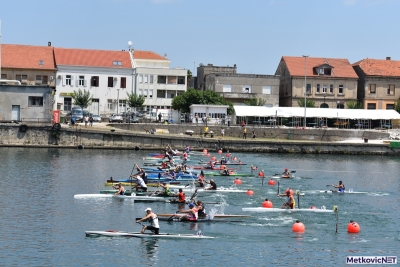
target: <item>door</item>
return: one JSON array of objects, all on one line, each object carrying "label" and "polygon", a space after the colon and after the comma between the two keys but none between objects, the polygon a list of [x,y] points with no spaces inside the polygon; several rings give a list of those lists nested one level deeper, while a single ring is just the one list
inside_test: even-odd
[{"label": "door", "polygon": [[93,114],[100,114],[99,111],[99,99],[92,99],[92,103],[91,105],[90,112]]},{"label": "door", "polygon": [[11,120],[18,121],[20,121],[20,106],[18,105],[12,105],[12,109]]}]

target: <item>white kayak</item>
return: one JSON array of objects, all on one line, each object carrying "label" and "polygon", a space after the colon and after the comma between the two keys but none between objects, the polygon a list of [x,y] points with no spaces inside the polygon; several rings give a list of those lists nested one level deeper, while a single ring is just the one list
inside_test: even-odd
[{"label": "white kayak", "polygon": [[139,201],[159,202],[166,202],[167,200],[163,197],[142,196],[138,196],[134,195],[133,196],[123,195],[119,195],[115,196],[112,194],[77,194],[73,196],[76,199],[99,198],[108,198],[123,199],[127,199]]},{"label": "white kayak", "polygon": [[[203,188],[196,188],[196,189],[198,193],[202,192],[209,193],[214,193],[218,192],[219,193],[223,192],[228,193],[243,193],[248,191],[246,190],[242,190],[235,188],[229,188],[219,187],[215,190],[207,190]],[[193,192],[193,189],[189,187],[182,190],[185,192]]]},{"label": "white kayak", "polygon": [[85,235],[89,237],[103,236],[114,237],[127,237],[148,238],[181,238],[188,239],[186,238],[195,239],[201,239],[203,238],[208,239],[215,238],[210,236],[205,236],[200,233],[196,234],[181,234],[165,233],[161,233],[157,235],[156,234],[148,233],[141,234],[140,232],[130,232],[116,231],[110,230],[108,231],[85,231]]},{"label": "white kayak", "polygon": [[312,209],[308,208],[298,209],[288,209],[274,208],[270,208],[256,207],[254,208],[242,208],[242,211],[261,212],[286,212],[290,213],[295,212],[308,212],[327,213],[333,213],[334,211],[335,210],[319,209]]},{"label": "white kayak", "polygon": [[350,191],[339,192],[336,190],[320,190],[319,193],[327,193],[342,194],[366,194],[370,192],[360,192],[349,190]]}]

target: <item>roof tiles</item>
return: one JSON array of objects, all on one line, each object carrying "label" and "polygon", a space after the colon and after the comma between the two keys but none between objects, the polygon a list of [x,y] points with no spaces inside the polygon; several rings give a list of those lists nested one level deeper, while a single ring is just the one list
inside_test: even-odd
[{"label": "roof tiles", "polygon": [[[306,71],[306,75],[309,77],[315,76],[316,77],[320,76],[314,70],[314,68],[320,66],[324,64],[328,64],[333,67],[331,77],[344,78],[358,78],[358,77],[352,66],[347,59],[331,58],[321,58],[307,57],[306,64],[307,68]],[[281,60],[285,62],[291,76],[305,76],[305,61],[304,57],[283,56]]]},{"label": "roof tiles", "polygon": [[53,47],[49,46],[32,46],[28,45],[6,44],[1,44],[1,67],[4,68],[32,69],[55,70],[56,68],[53,55]]},{"label": "roof tiles", "polygon": [[352,64],[353,67],[359,66],[362,70],[367,76],[383,76],[400,77],[400,61],[390,60],[385,60],[369,59],[367,58]]}]

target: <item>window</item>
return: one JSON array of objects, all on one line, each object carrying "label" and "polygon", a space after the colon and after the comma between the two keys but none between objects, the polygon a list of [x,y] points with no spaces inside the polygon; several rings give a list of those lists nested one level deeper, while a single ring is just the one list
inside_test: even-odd
[{"label": "window", "polygon": [[120,112],[124,112],[125,110],[126,104],[126,100],[122,99],[119,99],[119,110]]},{"label": "window", "polygon": [[322,93],[325,93],[326,95],[327,91],[327,86],[328,85],[324,84],[322,89]]},{"label": "window", "polygon": [[337,109],[344,109],[344,104],[339,104],[341,103],[337,104]]},{"label": "window", "polygon": [[367,109],[376,109],[376,103],[367,103]]},{"label": "window", "polygon": [[39,65],[44,65],[44,61],[43,60],[39,60]]},{"label": "window", "polygon": [[1,74],[1,79],[7,79],[7,74]]},{"label": "window", "polygon": [[138,83],[143,83],[143,76],[144,75],[140,74],[138,76]]},{"label": "window", "polygon": [[376,84],[370,84],[369,88],[370,92],[368,93],[372,94],[375,94],[376,92]]},{"label": "window", "polygon": [[143,92],[145,98],[149,97],[148,96],[148,90],[146,89],[144,89]]},{"label": "window", "polygon": [[243,88],[243,92],[246,93],[251,93],[251,86],[249,85],[244,85]]},{"label": "window", "polygon": [[153,75],[150,75],[149,79],[150,77],[150,82],[148,83],[153,84],[154,80],[154,76]]},{"label": "window", "polygon": [[20,81],[21,83],[24,82],[26,83],[27,79],[27,75],[21,75],[17,74],[16,76],[16,80]]},{"label": "window", "polygon": [[63,108],[64,106],[64,111],[71,111],[72,103],[72,98],[66,97],[64,97],[64,103]]},{"label": "window", "polygon": [[344,93],[343,89],[343,85],[339,85],[338,90],[338,94],[343,94]]},{"label": "window", "polygon": [[394,95],[395,89],[395,85],[389,85],[388,89],[387,90],[387,94],[390,95]]},{"label": "window", "polygon": [[165,95],[166,91],[164,90],[157,90],[157,98],[166,98]]},{"label": "window", "polygon": [[183,76],[178,76],[178,84],[185,84],[185,77]]},{"label": "window", "polygon": [[317,84],[317,87],[316,92],[319,93],[320,93],[320,84]]},{"label": "window", "polygon": [[158,84],[166,84],[166,76],[158,76]]},{"label": "window", "polygon": [[107,102],[107,106],[108,110],[112,110],[113,106],[113,100],[112,99],[108,99]]},{"label": "window", "polygon": [[306,87],[306,94],[311,94],[311,84],[307,84]]},{"label": "window", "polygon": [[78,85],[81,86],[86,86],[85,81],[85,77],[83,76],[79,76],[78,79]]},{"label": "window", "polygon": [[122,66],[122,61],[113,61],[113,65],[116,66]]},{"label": "window", "polygon": [[144,75],[144,83],[148,83],[148,75]]},{"label": "window", "polygon": [[394,104],[386,104],[386,109],[389,110],[393,110],[394,108]]},{"label": "window", "polygon": [[43,106],[43,97],[31,96],[29,96],[28,99],[28,106]]},{"label": "window", "polygon": [[263,91],[263,94],[271,94],[271,86],[263,86],[263,90],[262,88]]},{"label": "window", "polygon": [[35,84],[38,85],[47,85],[48,81],[48,76],[40,75],[36,75],[36,80]]},{"label": "window", "polygon": [[153,89],[149,89],[149,92],[148,97],[151,98],[153,97]]},{"label": "window", "polygon": [[330,88],[329,93],[332,94],[333,94],[333,84],[330,84]]},{"label": "window", "polygon": [[108,87],[113,87],[113,86],[114,80],[113,82],[113,77],[108,77]]},{"label": "window", "polygon": [[177,77],[175,76],[169,76],[167,77],[168,83],[169,84],[177,84]]},{"label": "window", "polygon": [[122,88],[126,88],[126,77],[121,77],[120,86]]},{"label": "window", "polygon": [[94,87],[98,87],[99,85],[99,76],[92,76],[91,79],[91,86]]},{"label": "window", "polygon": [[232,90],[232,85],[223,85],[223,92],[231,92]]},{"label": "window", "polygon": [[72,78],[72,76],[70,75],[66,75],[65,81],[65,85],[71,85],[72,83],[71,84]]},{"label": "window", "polygon": [[167,91],[167,98],[174,98],[175,96],[175,91]]},{"label": "window", "polygon": [[329,75],[330,77],[331,73],[331,68],[319,68],[319,75]]}]

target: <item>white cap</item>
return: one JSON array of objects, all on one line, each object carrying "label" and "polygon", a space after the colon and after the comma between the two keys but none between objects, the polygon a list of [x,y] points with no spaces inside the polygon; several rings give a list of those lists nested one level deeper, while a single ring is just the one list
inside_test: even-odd
[{"label": "white cap", "polygon": [[148,209],[147,207],[145,211],[148,212],[146,211],[151,211],[151,208],[149,206]]}]

